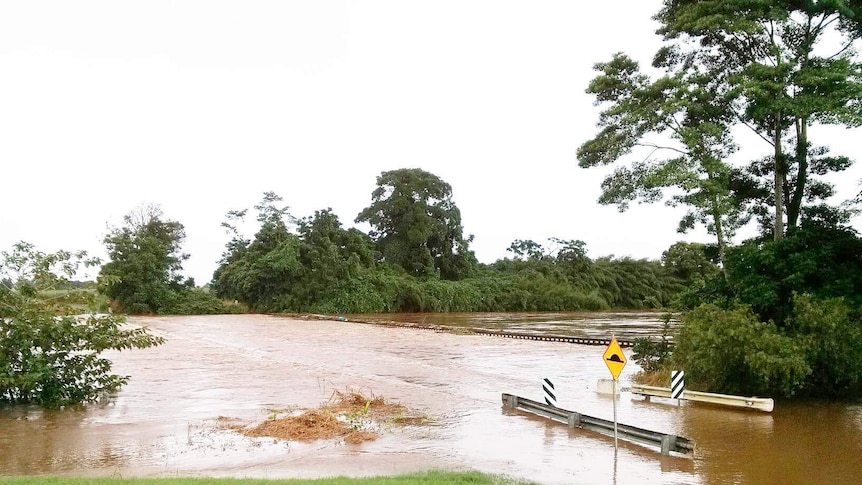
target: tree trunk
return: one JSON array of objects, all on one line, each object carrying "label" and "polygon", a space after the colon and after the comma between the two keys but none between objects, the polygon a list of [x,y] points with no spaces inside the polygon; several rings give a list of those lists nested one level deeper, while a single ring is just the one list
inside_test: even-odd
[{"label": "tree trunk", "polygon": [[774,148],[774,186],[775,210],[774,233],[774,239],[778,240],[782,239],[784,232],[784,184],[786,179],[781,140],[781,115],[775,117],[775,123],[773,136]]},{"label": "tree trunk", "polygon": [[[725,279],[727,279],[727,270],[725,264],[725,247],[724,230],[721,216],[717,209],[715,209],[713,215],[716,232],[720,264],[721,264]],[[714,197],[713,202],[713,208],[718,208],[718,204]]]},{"label": "tree trunk", "polygon": [[807,118],[804,117],[796,121],[796,128],[797,134],[795,158],[798,170],[793,193],[787,211],[787,220],[788,228],[794,228],[797,226],[801,208],[802,201],[804,197],[804,191],[807,180],[808,163]]}]

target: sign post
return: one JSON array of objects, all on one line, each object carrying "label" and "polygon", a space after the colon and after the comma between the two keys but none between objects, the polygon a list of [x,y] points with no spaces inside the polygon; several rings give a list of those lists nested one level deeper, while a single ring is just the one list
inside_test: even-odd
[{"label": "sign post", "polygon": [[614,335],[603,355],[603,360],[610,371],[613,378],[613,404],[614,426],[614,437],[615,451],[617,448],[617,437],[618,433],[617,428],[617,399],[618,379],[621,372],[627,362],[626,358]]}]

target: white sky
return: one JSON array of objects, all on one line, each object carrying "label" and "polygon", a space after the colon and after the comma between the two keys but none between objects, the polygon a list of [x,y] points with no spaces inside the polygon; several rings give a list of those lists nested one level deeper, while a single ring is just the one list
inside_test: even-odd
[{"label": "white sky", "polygon": [[[683,237],[674,231],[682,211],[660,206],[636,206],[625,214],[596,203],[606,170],[577,168],[576,147],[595,134],[598,111],[584,91],[593,74],[592,65],[622,50],[647,65],[660,42],[651,19],[661,0],[555,1],[172,1],[0,1],[0,250],[26,239],[44,250],[83,249],[104,256],[102,241],[109,224],[119,224],[123,215],[144,201],[161,205],[166,215],[186,226],[186,271],[199,285],[209,281],[228,238],[219,224],[228,210],[251,207],[267,189],[279,193],[297,217],[331,206],[347,228],[370,201],[376,178],[384,170],[420,167],[450,183],[467,233],[476,235],[472,247],[480,261],[490,262],[510,254],[504,251],[514,239],[583,239],[592,257],[609,255],[658,258],[668,246],[679,239],[712,241],[704,232]],[[841,152],[854,157],[860,131],[836,129],[823,136]],[[862,162],[839,178],[839,201],[857,193]],[[750,149],[766,155],[769,147],[752,141]]]}]

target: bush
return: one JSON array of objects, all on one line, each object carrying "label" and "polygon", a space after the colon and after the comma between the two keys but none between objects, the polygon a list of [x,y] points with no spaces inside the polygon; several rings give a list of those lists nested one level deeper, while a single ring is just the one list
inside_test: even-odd
[{"label": "bush", "polygon": [[728,250],[726,260],[728,289],[738,301],[750,305],[762,320],[774,320],[781,328],[793,309],[793,298],[796,293],[809,294],[822,300],[844,296],[848,303],[856,307],[862,306],[862,240],[852,228],[825,226],[814,221],[792,231],[784,239],[764,243],[749,241],[738,247]]},{"label": "bush", "polygon": [[244,304],[234,303],[230,303],[217,297],[214,293],[205,288],[191,288],[178,293],[178,300],[172,307],[163,313],[169,313],[177,315],[195,315],[218,314],[233,314],[244,313],[248,310]]},{"label": "bush", "polygon": [[669,313],[662,316],[663,322],[661,339],[654,340],[650,337],[642,337],[634,339],[632,359],[646,372],[649,373],[657,372],[664,369],[670,362],[671,351],[670,334],[670,322],[673,316]]},{"label": "bush", "polygon": [[790,396],[802,389],[812,369],[806,359],[805,346],[796,340],[783,334],[770,322],[760,322],[749,306],[736,305],[726,311],[713,304],[705,304],[683,315],[683,324],[677,336],[673,359],[676,366],[686,371],[686,379],[692,388],[712,392],[747,395],[765,395]]},{"label": "bush", "polygon": [[795,296],[793,313],[787,327],[792,334],[805,348],[806,359],[812,371],[803,390],[804,394],[831,397],[842,397],[858,394],[862,375],[862,322],[852,316],[850,308],[843,299],[815,300],[808,295]]},{"label": "bush", "polygon": [[73,293],[80,290],[70,290],[70,294],[62,298],[47,298],[43,297],[74,274],[80,265],[96,264],[97,260],[89,260],[84,253],[73,254],[65,251],[49,254],[37,252],[31,244],[18,243],[11,253],[3,252],[0,258],[0,364],[0,403],[29,403],[53,407],[95,400],[105,393],[115,392],[128,381],[128,377],[111,374],[111,362],[99,356],[105,349],[119,350],[148,347],[162,343],[162,338],[153,336],[142,328],[126,328],[121,316],[91,314],[85,317],[77,316],[80,311],[69,304],[93,295]]}]

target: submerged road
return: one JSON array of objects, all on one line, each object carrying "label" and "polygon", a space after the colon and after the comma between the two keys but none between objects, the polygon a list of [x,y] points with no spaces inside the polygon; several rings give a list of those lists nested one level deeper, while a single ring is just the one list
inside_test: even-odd
[{"label": "submerged road", "polygon": [[[162,347],[111,354],[117,373],[132,375],[130,383],[109,404],[54,412],[16,409],[0,411],[0,474],[52,474],[146,476],[318,477],[339,475],[362,476],[410,472],[432,468],[477,470],[547,483],[768,483],[778,476],[783,483],[829,483],[862,470],[858,457],[862,447],[862,409],[842,405],[821,416],[831,428],[830,436],[847,440],[847,452],[819,460],[829,466],[804,466],[827,440],[800,446],[788,443],[783,425],[798,421],[795,410],[767,415],[667,403],[647,403],[624,392],[619,403],[619,422],[684,436],[697,442],[695,458],[660,456],[656,450],[624,442],[615,456],[612,438],[504,410],[499,397],[504,392],[541,400],[541,378],[550,377],[556,382],[559,406],[595,416],[612,418],[612,400],[595,392],[597,379],[609,377],[598,347],[447,333],[344,322],[307,320],[257,315],[214,316],[132,318],[130,322],[145,325],[168,340]],[[336,391],[348,389],[381,395],[433,420],[429,425],[385,428],[378,440],[350,446],[338,440],[301,443],[243,436],[214,426],[218,417],[238,418],[250,422],[263,421],[275,410],[318,407]],[[624,386],[637,366],[630,362],[620,378]]]}]

